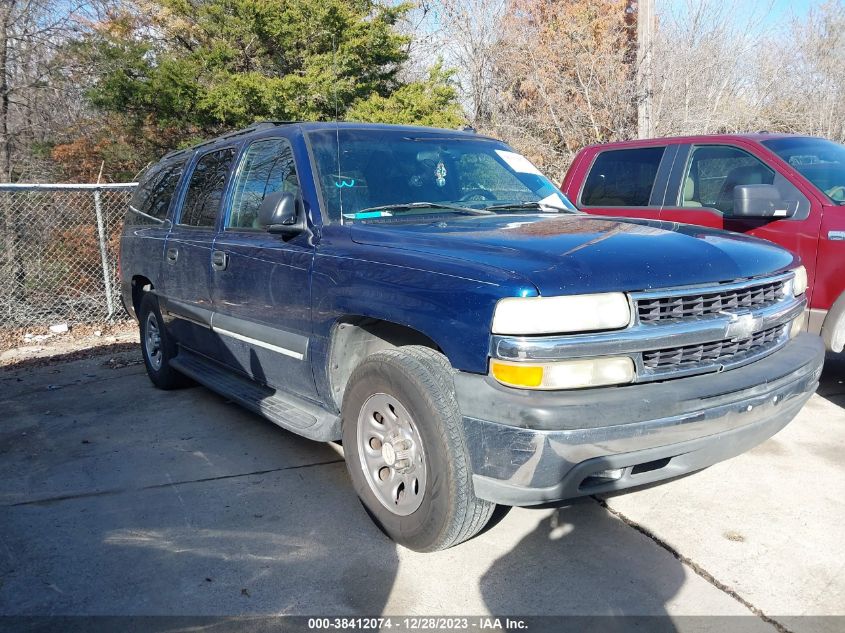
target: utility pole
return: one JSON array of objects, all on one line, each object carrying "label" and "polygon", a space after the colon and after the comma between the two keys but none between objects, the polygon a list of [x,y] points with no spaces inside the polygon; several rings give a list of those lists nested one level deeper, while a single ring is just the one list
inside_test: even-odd
[{"label": "utility pole", "polygon": [[652,65],[653,49],[652,45],[655,25],[654,8],[654,0],[637,0],[631,3],[636,6],[637,20],[637,75],[638,105],[638,138],[649,138],[653,136],[652,115],[653,81]]}]

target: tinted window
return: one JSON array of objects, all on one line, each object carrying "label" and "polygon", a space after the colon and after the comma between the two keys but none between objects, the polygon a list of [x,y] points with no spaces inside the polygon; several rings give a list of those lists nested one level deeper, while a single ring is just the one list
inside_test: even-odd
[{"label": "tinted window", "polygon": [[[497,213],[520,212],[521,208],[495,209],[495,205],[534,203],[551,212],[575,210],[562,193],[525,158],[498,141],[470,134],[425,131],[413,132],[389,129],[352,129],[309,131],[322,201],[331,219],[377,222],[379,218],[418,214],[425,216],[433,214],[465,213],[490,207]],[[393,208],[422,203],[425,208]]]},{"label": "tinted window", "polygon": [[766,146],[806,177],[812,184],[823,192],[832,200],[841,204],[845,203],[845,146],[825,139],[802,137],[787,137],[762,142]]},{"label": "tinted window", "polygon": [[733,213],[733,194],[737,185],[772,184],[775,172],[754,156],[738,148],[729,146],[700,146],[693,148],[680,196],[682,207],[710,207],[729,215]]},{"label": "tinted window", "polygon": [[235,154],[234,149],[229,148],[208,153],[200,158],[192,172],[181,214],[180,224],[199,227],[213,227],[220,208],[226,182],[226,176]]},{"label": "tinted window", "polygon": [[587,206],[648,206],[659,165],[665,150],[664,146],[644,148],[607,151],[600,153],[596,159],[586,180],[580,202]]},{"label": "tinted window", "polygon": [[166,218],[172,197],[182,174],[184,163],[179,163],[155,167],[147,173],[137,188],[130,202],[130,210],[134,211],[127,220],[132,223],[144,222],[146,216],[162,220]]},{"label": "tinted window", "polygon": [[252,143],[243,157],[235,182],[231,210],[226,227],[235,228],[260,228],[258,224],[258,211],[262,202],[267,195],[276,192],[287,192],[298,195],[299,188],[291,145],[286,139],[271,139]]}]

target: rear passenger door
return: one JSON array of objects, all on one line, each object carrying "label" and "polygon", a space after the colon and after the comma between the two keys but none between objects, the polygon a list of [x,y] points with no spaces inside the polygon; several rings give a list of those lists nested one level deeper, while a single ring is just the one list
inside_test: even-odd
[{"label": "rear passenger door", "polygon": [[289,192],[301,199],[296,165],[291,141],[284,137],[270,137],[253,140],[244,150],[234,177],[229,203],[222,230],[214,245],[212,276],[214,307],[214,331],[218,335],[222,356],[229,366],[261,383],[307,397],[316,396],[316,388],[308,357],[311,328],[310,299],[310,275],[314,254],[310,233],[306,232],[291,238],[269,233],[258,222],[258,210],[265,197],[276,192]]},{"label": "rear passenger door", "polygon": [[599,152],[595,157],[578,195],[577,206],[589,214],[653,219],[659,219],[668,180],[677,146],[665,145],[632,148],[610,149]]},{"label": "rear passenger door", "polygon": [[175,216],[175,222],[166,242],[163,269],[163,306],[172,319],[169,324],[171,332],[181,345],[215,358],[219,352],[216,338],[210,331],[212,314],[211,255],[228,177],[235,155],[234,146],[205,152],[196,159],[184,192],[180,210]]}]

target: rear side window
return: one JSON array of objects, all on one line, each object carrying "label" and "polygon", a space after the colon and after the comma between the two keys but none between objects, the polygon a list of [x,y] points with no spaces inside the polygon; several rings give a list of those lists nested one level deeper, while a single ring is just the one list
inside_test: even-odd
[{"label": "rear side window", "polygon": [[232,147],[207,153],[199,159],[191,175],[179,223],[183,225],[198,227],[213,227],[220,209],[226,183],[226,177],[235,155],[235,151]]},{"label": "rear side window", "polygon": [[130,203],[130,213],[126,221],[131,224],[142,224],[151,219],[163,220],[166,218],[170,203],[183,172],[184,162],[153,168],[143,179],[136,189]]},{"label": "rear side window", "polygon": [[585,206],[648,206],[657,173],[665,147],[649,147],[643,148],[605,151],[600,153],[595,160],[586,180],[581,195],[581,204]]},{"label": "rear side window", "polygon": [[233,191],[231,209],[226,228],[260,228],[258,224],[258,211],[265,197],[276,192],[286,192],[299,195],[299,187],[291,145],[286,139],[276,138],[251,143],[240,164]]}]

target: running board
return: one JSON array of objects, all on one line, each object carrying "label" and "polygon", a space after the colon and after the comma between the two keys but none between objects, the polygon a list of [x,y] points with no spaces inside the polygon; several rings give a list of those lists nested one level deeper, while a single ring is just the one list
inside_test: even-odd
[{"label": "running board", "polygon": [[295,396],[270,388],[238,374],[211,360],[180,347],[178,355],[169,362],[174,368],[206,387],[261,415],[282,428],[316,441],[336,441],[341,437],[339,416]]}]

